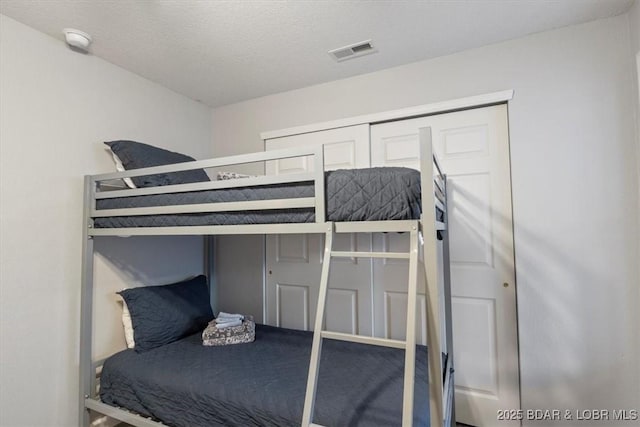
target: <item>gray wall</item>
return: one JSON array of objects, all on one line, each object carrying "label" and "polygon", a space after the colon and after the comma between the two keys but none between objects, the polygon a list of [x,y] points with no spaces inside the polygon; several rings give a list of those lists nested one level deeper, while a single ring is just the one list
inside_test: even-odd
[{"label": "gray wall", "polygon": [[[72,52],[62,43],[0,14],[0,378],[0,426],[69,426],[77,423],[78,355],[82,208],[82,175],[115,171],[112,160],[104,151],[102,141],[123,138],[137,139],[191,154],[198,158],[211,157],[210,109],[95,57]],[[168,282],[202,270],[202,238],[176,238],[128,239],[97,239],[96,277],[98,312],[96,330],[100,333],[94,349],[95,355],[105,355],[123,346],[123,336],[113,291],[132,285]],[[162,246],[170,249],[160,252]]]},{"label": "gray wall", "polygon": [[[630,408],[639,406],[638,325],[639,276],[638,265],[638,169],[636,148],[633,64],[630,53],[629,17],[625,15],[544,33],[426,61],[222,107],[213,111],[213,143],[216,156],[263,150],[258,132],[514,88],[515,96],[509,107],[511,144],[523,407],[536,409],[559,408]],[[261,238],[238,240],[219,238],[218,261],[242,267],[242,276],[225,273],[219,276],[220,288],[228,290],[220,295],[221,309],[261,314]]]}]

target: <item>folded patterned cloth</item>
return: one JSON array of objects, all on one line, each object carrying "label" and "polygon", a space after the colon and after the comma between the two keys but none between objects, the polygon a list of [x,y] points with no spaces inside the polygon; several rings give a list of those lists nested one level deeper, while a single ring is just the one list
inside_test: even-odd
[{"label": "folded patterned cloth", "polygon": [[221,327],[219,326],[225,323],[219,324],[213,319],[202,333],[203,345],[208,346],[217,346],[253,342],[255,339],[255,324],[252,316],[244,316],[244,321],[238,320],[236,321],[240,323],[235,326]]}]

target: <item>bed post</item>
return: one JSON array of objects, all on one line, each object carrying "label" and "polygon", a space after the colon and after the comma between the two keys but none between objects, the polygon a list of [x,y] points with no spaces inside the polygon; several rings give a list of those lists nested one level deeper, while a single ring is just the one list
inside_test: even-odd
[{"label": "bed post", "polygon": [[[445,426],[455,426],[455,412],[454,363],[453,336],[451,282],[450,265],[450,240],[448,214],[448,204],[447,202],[443,220],[445,224],[445,228],[442,232],[443,254],[444,303],[444,313],[446,330],[445,345],[447,356],[447,361],[445,369],[449,368],[449,372],[445,372],[445,379],[448,374],[451,385],[444,390],[446,398],[444,410]],[[448,202],[447,190],[448,182],[445,174],[443,181],[445,199]],[[450,405],[447,404],[450,400]]]},{"label": "bed post", "polygon": [[217,288],[215,280],[214,262],[215,246],[215,237],[211,235],[204,235],[204,273],[207,278],[207,282],[209,287],[210,301],[213,313],[218,313],[218,299]]},{"label": "bed post", "polygon": [[79,380],[79,426],[84,427],[88,426],[90,421],[90,414],[85,405],[85,399],[91,397],[95,391],[91,390],[92,378],[95,374],[92,370],[92,340],[93,300],[93,266],[94,262],[93,255],[94,246],[93,237],[88,234],[90,228],[94,225],[90,215],[93,201],[93,195],[95,191],[95,181],[89,176],[85,176],[84,180],[82,250],[81,292],[80,333]]},{"label": "bed post", "polygon": [[438,281],[437,252],[435,252],[437,245],[435,227],[436,223],[435,210],[436,203],[435,199],[433,155],[431,127],[419,128],[421,183],[422,211],[421,224],[424,240],[423,263],[426,282],[427,332],[430,414],[430,427],[443,426],[443,374],[441,352],[442,353],[440,303],[440,293]]},{"label": "bed post", "polygon": [[325,187],[324,164],[324,144],[315,149],[314,158],[314,186],[315,208],[315,223],[321,223],[325,222]]},{"label": "bed post", "polygon": [[419,231],[416,223],[412,228],[410,235],[409,266],[409,273],[407,293],[407,303],[405,361],[403,392],[403,403],[402,426],[413,426],[414,398],[415,368],[416,342],[416,315],[417,293],[418,261],[418,235]]}]

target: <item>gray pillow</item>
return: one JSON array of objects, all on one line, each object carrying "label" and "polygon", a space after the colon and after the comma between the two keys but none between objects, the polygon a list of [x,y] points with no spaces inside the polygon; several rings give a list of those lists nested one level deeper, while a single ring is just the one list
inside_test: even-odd
[{"label": "gray pillow", "polygon": [[[124,168],[129,170],[192,161],[196,159],[186,155],[166,150],[146,144],[138,142],[126,140],[120,140],[116,141],[104,142],[120,160]],[[147,187],[210,181],[209,177],[203,169],[192,170],[136,177],[131,178],[134,183],[137,187]]]},{"label": "gray pillow", "polygon": [[125,301],[130,313],[134,332],[135,348],[136,352],[143,352],[173,342],[186,336],[204,330],[208,323],[214,318],[211,307],[206,277],[201,275],[192,279],[168,285],[131,288],[118,292]]}]

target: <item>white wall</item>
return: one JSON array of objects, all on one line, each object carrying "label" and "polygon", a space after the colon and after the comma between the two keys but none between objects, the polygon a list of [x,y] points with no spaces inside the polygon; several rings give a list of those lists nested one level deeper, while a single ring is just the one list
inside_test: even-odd
[{"label": "white wall", "polygon": [[[187,153],[199,158],[210,157],[210,109],[95,57],[72,52],[63,43],[0,15],[0,351],[0,426],[69,426],[77,423],[79,313],[83,175],[114,171],[112,160],[105,154],[102,141],[127,138],[143,141]],[[99,320],[117,323],[113,291],[129,285],[170,282],[202,271],[202,242],[200,238],[155,238],[143,239],[96,239],[96,248],[100,253],[96,261],[96,300],[102,302]],[[121,328],[106,330],[95,327],[102,332],[93,352],[101,356],[123,345]],[[159,247],[171,248],[159,254]]]},{"label": "white wall", "polygon": [[630,39],[631,43],[632,51],[634,55],[640,51],[640,1],[636,0],[629,11],[627,15],[629,21],[630,33]]},{"label": "white wall", "polygon": [[[632,72],[636,90],[634,91],[635,97],[636,119],[637,145],[637,152],[638,164],[640,164],[640,0],[636,0],[626,16],[628,16],[629,24],[631,56],[634,66]],[[638,181],[640,184],[640,167],[638,173]],[[638,345],[640,348],[640,337],[638,340]],[[638,235],[638,240],[640,243],[640,235]],[[640,223],[640,216],[638,219]]]},{"label": "white wall", "polygon": [[[627,15],[544,33],[426,61],[230,105],[213,110],[213,143],[216,156],[263,150],[258,132],[514,88],[516,96],[509,106],[521,358],[522,402],[524,409],[552,409],[631,408],[640,406],[638,331],[639,271],[638,226],[638,188],[631,71]],[[260,313],[261,281],[259,237],[249,242],[255,268],[249,268],[250,256],[244,256],[247,266],[239,280],[228,273],[218,277],[222,289],[229,287],[251,296],[250,302],[221,293],[220,308]],[[218,260],[226,263],[234,253],[244,253],[243,243],[224,238],[219,240]]]},{"label": "white wall", "polygon": [[[635,85],[634,96],[635,100],[636,134],[636,151],[638,168],[637,173],[638,190],[640,193],[640,0],[636,0],[627,15],[629,22],[629,26],[631,54],[631,60],[634,66],[632,66],[632,79]],[[636,334],[635,341],[638,358],[640,358],[640,334]],[[636,236],[639,248],[640,246],[640,226],[639,224]],[[640,390],[640,367],[636,375],[636,381]],[[640,300],[640,282],[638,288],[638,295],[635,299],[636,302]],[[637,328],[640,329],[640,320],[637,320]],[[640,195],[638,201],[639,206],[638,211],[640,211]],[[640,224],[640,215],[638,215],[637,220]]]}]

